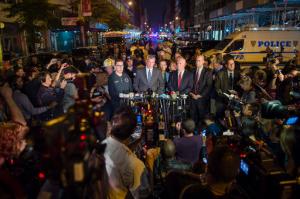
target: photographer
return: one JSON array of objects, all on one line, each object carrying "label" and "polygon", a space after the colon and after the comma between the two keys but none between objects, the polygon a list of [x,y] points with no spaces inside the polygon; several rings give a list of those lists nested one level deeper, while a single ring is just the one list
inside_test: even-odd
[{"label": "photographer", "polygon": [[75,104],[75,100],[78,99],[78,91],[74,83],[75,77],[76,79],[76,74],[78,73],[77,69],[72,66],[69,66],[63,70],[63,75],[64,79],[67,83],[64,89],[63,108],[65,113],[67,112],[69,108]]},{"label": "photographer", "polygon": [[242,110],[238,112],[236,111],[234,111],[235,118],[237,122],[239,133],[240,131],[242,135],[246,136],[250,136],[254,134],[256,136],[260,136],[256,133],[258,133],[258,125],[257,118],[259,111],[259,105],[254,103],[247,103],[242,106]]},{"label": "photographer", "polygon": [[37,99],[39,106],[48,106],[55,101],[58,105],[54,108],[40,115],[40,119],[43,120],[49,120],[62,114],[63,113],[63,109],[62,102],[64,95],[64,90],[66,86],[67,82],[64,80],[61,82],[59,87],[57,88],[52,87],[53,81],[49,73],[45,72],[40,75],[40,79],[41,85],[37,94]]},{"label": "photographer", "polygon": [[105,118],[108,120],[110,120],[112,115],[112,108],[111,99],[108,93],[107,83],[108,79],[107,74],[104,72],[100,72],[102,73],[97,74],[96,79],[96,83],[91,89],[90,94],[90,98],[94,105],[94,108],[99,111],[103,111],[105,114]]},{"label": "photographer", "polygon": [[256,101],[256,94],[254,89],[253,86],[251,78],[247,76],[243,76],[239,82],[239,84],[242,89],[242,94],[240,98],[240,100],[244,103],[255,103]]},{"label": "photographer", "polygon": [[107,146],[104,154],[105,158],[106,168],[108,174],[109,184],[109,188],[108,192],[109,198],[125,198],[130,195],[134,198],[147,198],[150,193],[150,185],[149,180],[147,176],[147,171],[145,166],[143,162],[139,159],[136,156],[128,147],[130,143],[130,138],[136,126],[136,117],[132,110],[128,107],[120,107],[115,113],[112,119],[112,123],[111,136],[107,138],[103,141]]},{"label": "photographer", "polygon": [[26,120],[26,121],[30,122],[30,121],[34,115],[35,116],[45,112],[53,108],[58,104],[55,102],[50,103],[48,106],[38,107],[34,107],[28,97],[22,92],[24,83],[22,78],[17,76],[13,78],[12,86],[14,90],[13,94],[13,98],[20,109]]},{"label": "photographer", "polygon": [[299,90],[299,81],[297,77],[298,73],[297,68],[295,65],[286,65],[283,71],[284,75],[284,79],[281,83],[277,88],[277,99],[278,99],[285,105],[287,105],[295,103],[295,102],[290,94],[290,92]]}]

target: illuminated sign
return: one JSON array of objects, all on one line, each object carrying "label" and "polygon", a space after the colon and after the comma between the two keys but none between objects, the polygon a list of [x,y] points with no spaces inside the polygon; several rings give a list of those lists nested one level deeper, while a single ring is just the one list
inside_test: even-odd
[{"label": "illuminated sign", "polygon": [[61,18],[61,24],[64,26],[76,26],[79,19],[77,18],[79,17],[68,17],[64,18]]},{"label": "illuminated sign", "polygon": [[108,29],[108,25],[106,24],[100,23],[90,22],[90,28],[92,28],[102,30],[107,30]]},{"label": "illuminated sign", "polygon": [[292,43],[292,41],[258,41],[257,44],[258,42],[258,47],[291,47]]}]

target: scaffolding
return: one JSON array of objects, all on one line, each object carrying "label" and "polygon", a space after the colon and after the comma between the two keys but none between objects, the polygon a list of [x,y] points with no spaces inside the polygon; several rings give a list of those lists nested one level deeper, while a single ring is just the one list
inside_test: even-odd
[{"label": "scaffolding", "polygon": [[290,27],[293,26],[299,26],[300,20],[300,1],[299,3],[284,1],[286,2],[278,2],[274,1],[276,2],[266,4],[261,6],[257,6],[252,8],[245,9],[225,15],[220,16],[213,18],[211,18],[209,22],[205,24],[202,24],[201,30],[199,31],[200,39],[221,40],[233,32],[237,29],[250,24],[255,24],[259,27],[276,26]]}]

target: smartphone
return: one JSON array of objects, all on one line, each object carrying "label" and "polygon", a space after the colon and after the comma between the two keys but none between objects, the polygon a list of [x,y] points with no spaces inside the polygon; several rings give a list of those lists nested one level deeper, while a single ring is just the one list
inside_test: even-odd
[{"label": "smartphone", "polygon": [[142,125],[142,115],[137,115],[136,120],[137,120],[137,124],[140,125]]},{"label": "smartphone", "polygon": [[243,173],[247,175],[249,174],[249,165],[243,160],[241,160],[240,164],[240,168]]},{"label": "smartphone", "polygon": [[207,133],[206,129],[205,129],[201,132],[202,136],[206,136],[206,131]]},{"label": "smartphone", "polygon": [[298,116],[295,116],[288,118],[285,123],[287,125],[294,125],[298,122],[299,118]]}]

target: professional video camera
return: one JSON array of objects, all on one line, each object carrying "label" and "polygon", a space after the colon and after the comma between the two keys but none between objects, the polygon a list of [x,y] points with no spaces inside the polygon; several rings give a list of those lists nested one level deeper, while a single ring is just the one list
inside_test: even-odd
[{"label": "professional video camera", "polygon": [[300,106],[296,104],[292,105],[284,106],[280,101],[276,100],[272,101],[266,102],[261,105],[261,116],[264,118],[271,119],[276,118],[281,119],[285,119],[293,115],[298,115],[300,114],[299,110]]},{"label": "professional video camera", "polygon": [[243,102],[238,99],[235,95],[231,94],[223,93],[223,94],[228,100],[228,108],[237,112],[240,112],[242,110]]},{"label": "professional video camera", "polygon": [[106,179],[105,178],[105,164],[104,159],[102,156],[106,147],[97,140],[99,127],[107,125],[103,119],[102,120],[103,113],[93,111],[93,107],[87,103],[82,103],[78,102],[67,114],[48,122],[44,126],[44,133],[46,149],[43,153],[43,160],[47,166],[46,171],[47,179],[58,183],[63,191],[64,198],[87,198],[87,196],[94,198],[105,198],[106,193],[104,188]]},{"label": "professional video camera", "polygon": [[288,175],[284,169],[279,165],[277,159],[273,153],[269,148],[266,143],[260,140],[257,140],[253,137],[241,136],[236,134],[229,136],[222,136],[217,139],[216,145],[228,145],[233,151],[239,155],[241,160],[240,165],[240,173],[237,179],[237,184],[248,194],[249,198],[259,198],[257,199],[270,198],[278,199],[285,198],[291,198],[285,195],[291,195],[295,189],[293,186],[297,186],[297,180],[292,176]]}]

